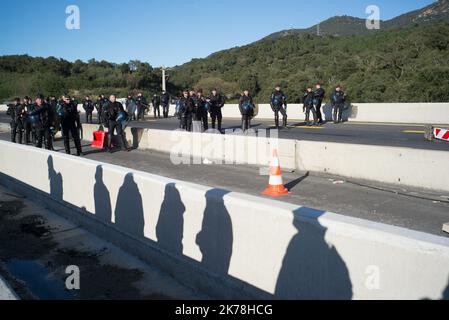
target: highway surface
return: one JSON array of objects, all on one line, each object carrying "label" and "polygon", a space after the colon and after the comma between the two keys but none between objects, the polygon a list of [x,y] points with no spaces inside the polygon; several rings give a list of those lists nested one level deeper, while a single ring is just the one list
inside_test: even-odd
[{"label": "highway surface", "polygon": [[[337,125],[330,123],[317,127],[306,127],[303,123],[291,122],[288,128],[280,130],[279,137],[285,139],[290,139],[347,143],[387,146],[449,151],[449,143],[436,141],[431,142],[424,140],[424,126],[414,125],[369,124],[355,123],[349,122]],[[131,122],[129,126],[166,130],[173,130],[179,128],[179,122],[177,118],[161,119],[154,119],[153,116],[147,116],[145,122]],[[274,129],[272,121],[254,119],[252,123],[252,129]],[[240,128],[242,122],[238,119],[224,119],[223,124],[223,130]],[[0,123],[9,123],[9,118],[5,112],[0,112]],[[83,123],[85,119],[82,114]]]}]

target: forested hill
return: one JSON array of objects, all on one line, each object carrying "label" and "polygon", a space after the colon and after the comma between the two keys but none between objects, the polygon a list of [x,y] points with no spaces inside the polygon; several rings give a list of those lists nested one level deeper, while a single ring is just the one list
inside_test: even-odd
[{"label": "forested hill", "polygon": [[109,94],[114,93],[122,97],[130,93],[136,93],[143,90],[147,95],[161,91],[161,70],[153,68],[147,63],[134,60],[123,64],[116,64],[105,61],[97,61],[93,59],[86,63],[79,60],[73,63],[65,60],[52,57],[48,58],[35,58],[25,55],[17,56],[0,56],[0,102],[17,97],[22,97],[26,95],[34,95],[38,93],[59,96],[66,92],[79,98],[83,97],[87,94],[95,96],[101,93]]},{"label": "forested hill", "polygon": [[172,83],[179,87],[200,87],[207,90],[215,86],[232,96],[247,88],[255,95],[260,102],[267,102],[275,84],[280,83],[292,101],[299,101],[303,90],[308,85],[312,85],[319,80],[324,81],[327,90],[339,83],[346,87],[352,101],[363,102],[449,102],[449,23],[438,23],[430,25],[417,25],[412,27],[349,37],[319,36],[308,34],[294,34],[276,38],[267,38],[247,46],[235,48],[213,54],[205,59],[196,59],[172,70]]},{"label": "forested hill", "polygon": [[[271,34],[267,38],[273,39],[289,35],[310,33],[311,34],[329,35],[340,36],[347,36],[374,33],[378,31],[376,29],[370,30],[366,28],[366,20],[364,19],[348,16],[335,16],[309,28],[303,29],[295,29],[285,30]],[[380,26],[381,30],[391,30],[400,28],[411,27],[415,25],[424,25],[433,24],[441,22],[449,22],[449,0],[439,0],[423,8],[407,13],[386,21],[380,21]]]}]

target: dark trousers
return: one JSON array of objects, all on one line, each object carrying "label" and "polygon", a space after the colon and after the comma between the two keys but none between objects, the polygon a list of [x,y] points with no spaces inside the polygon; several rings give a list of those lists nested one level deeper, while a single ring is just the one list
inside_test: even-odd
[{"label": "dark trousers", "polygon": [[156,118],[160,118],[160,107],[159,105],[155,105],[153,106],[154,112],[154,117]]},{"label": "dark trousers", "polygon": [[[16,121],[12,122],[11,123],[11,142],[15,143],[17,142],[20,144],[24,143],[23,142],[23,124],[21,121],[15,122]],[[19,137],[18,138],[18,139],[15,138]]]},{"label": "dark trousers", "polygon": [[316,124],[317,122],[317,114],[315,109],[313,105],[308,105],[310,106],[306,106],[306,124],[310,124],[310,113],[312,113],[314,121],[313,123]]},{"label": "dark trousers", "polygon": [[344,104],[337,104],[335,105],[334,106],[334,123],[338,123],[342,122],[344,108]]},{"label": "dark trousers", "polygon": [[91,124],[93,123],[92,118],[92,111],[88,111],[87,113],[86,111],[86,123],[90,123]]},{"label": "dark trousers", "polygon": [[45,148],[48,150],[53,150],[52,136],[51,135],[50,128],[45,126],[40,126],[35,128],[37,137],[36,147],[38,148],[42,148],[44,140],[45,138]]},{"label": "dark trousers", "polygon": [[164,118],[168,118],[169,114],[169,105],[167,104],[162,104],[163,112],[163,116]]},{"label": "dark trousers", "polygon": [[31,144],[29,143],[35,144],[36,142],[36,130],[31,124],[27,122],[25,125],[25,143],[27,144]]},{"label": "dark trousers", "polygon": [[181,129],[183,129],[189,132],[193,131],[192,130],[192,122],[193,118],[191,114],[187,115],[182,115],[181,118]]},{"label": "dark trousers", "polygon": [[103,124],[103,113],[100,109],[100,112],[99,110],[97,114],[98,120],[98,124]]},{"label": "dark trousers", "polygon": [[204,113],[197,113],[195,117],[196,122],[197,121],[201,121],[203,126],[203,130],[206,131],[208,130],[208,116],[207,112],[202,112]]},{"label": "dark trousers", "polygon": [[322,103],[321,101],[317,101],[315,104],[315,108],[317,116],[317,119],[319,123],[323,123],[324,122],[322,117],[321,106],[322,108]]},{"label": "dark trousers", "polygon": [[251,119],[251,115],[242,115],[242,130],[244,131],[248,131],[246,130],[250,129],[251,125],[250,126]]},{"label": "dark trousers", "polygon": [[[221,110],[215,110],[211,112],[212,128],[215,129],[217,128],[221,133],[222,129],[222,114]],[[218,123],[218,128],[216,127],[216,123]]]},{"label": "dark trousers", "polygon": [[144,120],[145,111],[145,107],[141,105],[140,104],[137,108],[137,120],[139,121],[140,119]]},{"label": "dark trousers", "polygon": [[287,125],[287,113],[284,107],[282,107],[278,109],[274,109],[275,125],[278,129],[279,125],[279,114],[280,112],[283,117],[283,126],[286,127]]},{"label": "dark trousers", "polygon": [[127,149],[127,143],[123,129],[121,123],[116,121],[110,120],[109,119],[108,128],[109,132],[108,139],[108,150],[112,149],[113,144],[113,140],[114,130],[116,130],[121,148],[123,150]]},{"label": "dark trousers", "polygon": [[66,153],[70,155],[70,135],[71,135],[74,141],[77,152],[78,155],[82,152],[79,131],[74,121],[70,121],[66,120],[67,121],[62,121],[61,125],[62,127],[62,133],[64,141],[64,145]]}]

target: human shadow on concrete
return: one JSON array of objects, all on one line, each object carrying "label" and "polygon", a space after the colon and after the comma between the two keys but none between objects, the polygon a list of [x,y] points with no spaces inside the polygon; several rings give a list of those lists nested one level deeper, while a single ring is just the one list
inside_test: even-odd
[{"label": "human shadow on concrete", "polygon": [[101,166],[97,166],[95,176],[94,194],[95,206],[95,216],[101,221],[107,223],[111,223],[112,216],[112,212],[110,194],[108,189],[103,180],[103,167]]},{"label": "human shadow on concrete", "polygon": [[296,186],[302,182],[310,176],[310,172],[308,172],[303,176],[286,184],[285,185],[286,189],[289,191],[293,190]]},{"label": "human shadow on concrete", "polygon": [[446,288],[443,293],[442,300],[449,300],[449,281],[448,284]]},{"label": "human shadow on concrete", "polygon": [[159,217],[156,228],[157,241],[160,247],[174,254],[183,255],[183,246],[182,242],[183,238],[184,222],[184,214],[186,209],[183,203],[179,192],[176,187],[175,183],[166,184],[164,199],[160,209]]},{"label": "human shadow on concrete", "polygon": [[123,185],[119,189],[115,211],[115,222],[117,226],[121,231],[126,232],[132,236],[138,238],[144,237],[144,228],[145,224],[142,197],[137,184],[134,180],[134,177],[132,173],[128,173],[125,177]]},{"label": "human shadow on concrete", "polygon": [[48,170],[48,177],[50,185],[50,194],[51,198],[59,202],[63,202],[63,179],[61,173],[57,173],[55,170],[54,166],[53,157],[49,156],[47,160]]},{"label": "human shadow on concrete", "polygon": [[278,277],[275,294],[276,299],[313,300],[349,300],[353,297],[352,285],[347,267],[335,247],[329,246],[326,242],[325,238],[327,229],[318,222],[318,218],[325,212],[307,208],[300,208],[294,211],[295,218],[293,224],[298,232],[291,240],[284,257],[281,270]]},{"label": "human shadow on concrete", "polygon": [[229,270],[230,262],[232,254],[233,242],[233,231],[231,218],[227,209],[224,203],[224,197],[229,191],[218,189],[212,189],[206,193],[206,207],[204,213],[201,231],[197,234],[196,243],[199,247],[202,254],[202,259],[201,263],[203,267],[220,275],[227,275]]},{"label": "human shadow on concrete", "polygon": [[[342,119],[345,122],[349,121],[349,119],[353,119],[357,117],[358,111],[358,107],[352,104],[348,103],[344,108],[343,112]],[[333,120],[333,107],[331,104],[327,104],[322,107],[322,113],[324,116],[324,120],[327,122],[332,122]]]}]

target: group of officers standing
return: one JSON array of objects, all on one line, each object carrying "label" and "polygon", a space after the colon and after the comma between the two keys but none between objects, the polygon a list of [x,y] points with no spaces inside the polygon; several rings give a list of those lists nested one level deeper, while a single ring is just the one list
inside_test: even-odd
[{"label": "group of officers standing", "polygon": [[[70,154],[70,135],[73,139],[78,156],[82,155],[81,141],[82,137],[82,126],[76,100],[65,94],[59,100],[54,97],[46,98],[42,95],[38,95],[34,102],[28,97],[22,99],[16,98],[13,103],[8,106],[7,114],[11,116],[11,141],[15,143],[33,144],[37,147],[52,150],[54,137],[58,130],[62,132],[66,154]],[[102,93],[95,103],[87,95],[83,102],[87,123],[93,123],[93,112],[96,108],[100,128],[107,127],[109,131],[107,150],[113,152],[113,135],[116,130],[121,149],[125,151],[130,151],[124,133],[123,123],[132,120],[144,120],[145,111],[149,109],[149,105],[143,94],[139,93],[135,98],[129,95],[124,106],[112,95],[107,99]],[[199,90],[184,90],[176,103],[176,110],[175,115],[179,120],[179,128],[192,132],[194,120],[202,126],[202,131],[207,131],[209,127],[209,114],[211,118],[212,129],[222,132],[222,110],[227,99],[214,88],[209,96],[204,96],[203,91]],[[315,89],[308,87],[303,97],[303,111],[306,115],[306,125],[322,125],[324,122],[321,110],[325,94],[321,83],[317,83]],[[270,97],[270,103],[274,116],[275,127],[280,129],[280,116],[282,116],[282,127],[287,127],[288,120],[287,111],[287,97],[283,92],[278,84]],[[246,132],[251,126],[251,120],[254,116],[256,107],[249,91],[245,89],[239,100],[239,109],[241,114],[242,128]],[[330,97],[333,108],[333,115],[334,123],[341,123],[347,97],[339,84],[332,93]],[[162,118],[169,118],[170,95],[164,91],[161,96],[155,94],[151,100],[155,118],[161,118],[160,107],[162,107]],[[314,117],[311,123],[310,113]]]},{"label": "group of officers standing", "polygon": [[[222,132],[222,109],[226,100],[215,88],[209,97],[204,97],[202,89],[197,90],[184,90],[180,99],[178,99],[176,106],[176,114],[180,122],[180,128],[188,131],[192,131],[192,125],[194,121],[200,122],[204,131],[208,131],[208,113],[210,113],[212,120],[212,128]],[[317,83],[315,89],[309,86],[303,96],[303,111],[306,116],[306,125],[321,125],[325,123],[321,110],[326,93],[321,83]],[[287,127],[288,122],[287,107],[287,97],[283,92],[280,85],[277,85],[270,98],[270,105],[274,114],[275,128],[280,129],[280,116],[282,116],[282,127]],[[249,129],[251,125],[251,120],[254,116],[256,107],[250,92],[246,90],[240,95],[238,106],[241,114],[242,128],[245,131]],[[342,122],[343,113],[346,103],[347,97],[340,85],[337,85],[330,97],[333,109],[333,115],[334,123],[338,123]],[[313,123],[310,117],[311,113],[313,118]],[[218,120],[218,129],[215,125]]]},{"label": "group of officers standing", "polygon": [[[11,140],[13,143],[26,144],[32,144],[39,148],[45,147],[48,150],[54,150],[53,143],[56,133],[60,130],[63,137],[65,150],[67,154],[71,154],[70,137],[74,140],[77,156],[83,155],[81,143],[82,135],[82,126],[76,100],[65,93],[59,100],[54,97],[45,98],[42,94],[38,94],[34,102],[29,97],[25,97],[22,101],[18,98],[14,99],[14,102],[8,106],[7,114],[11,117]],[[122,104],[118,102],[115,95],[111,95],[109,99],[105,99],[104,95],[100,95],[99,100],[94,105],[88,96],[82,104],[86,111],[86,119],[87,123],[92,123],[92,116],[93,108],[97,108],[99,123],[102,127],[106,126],[109,130],[107,149],[109,152],[113,152],[113,134],[115,130],[118,134],[121,150],[130,151],[123,130],[122,123],[128,119],[128,115]],[[22,138],[25,133],[25,139]]]}]

